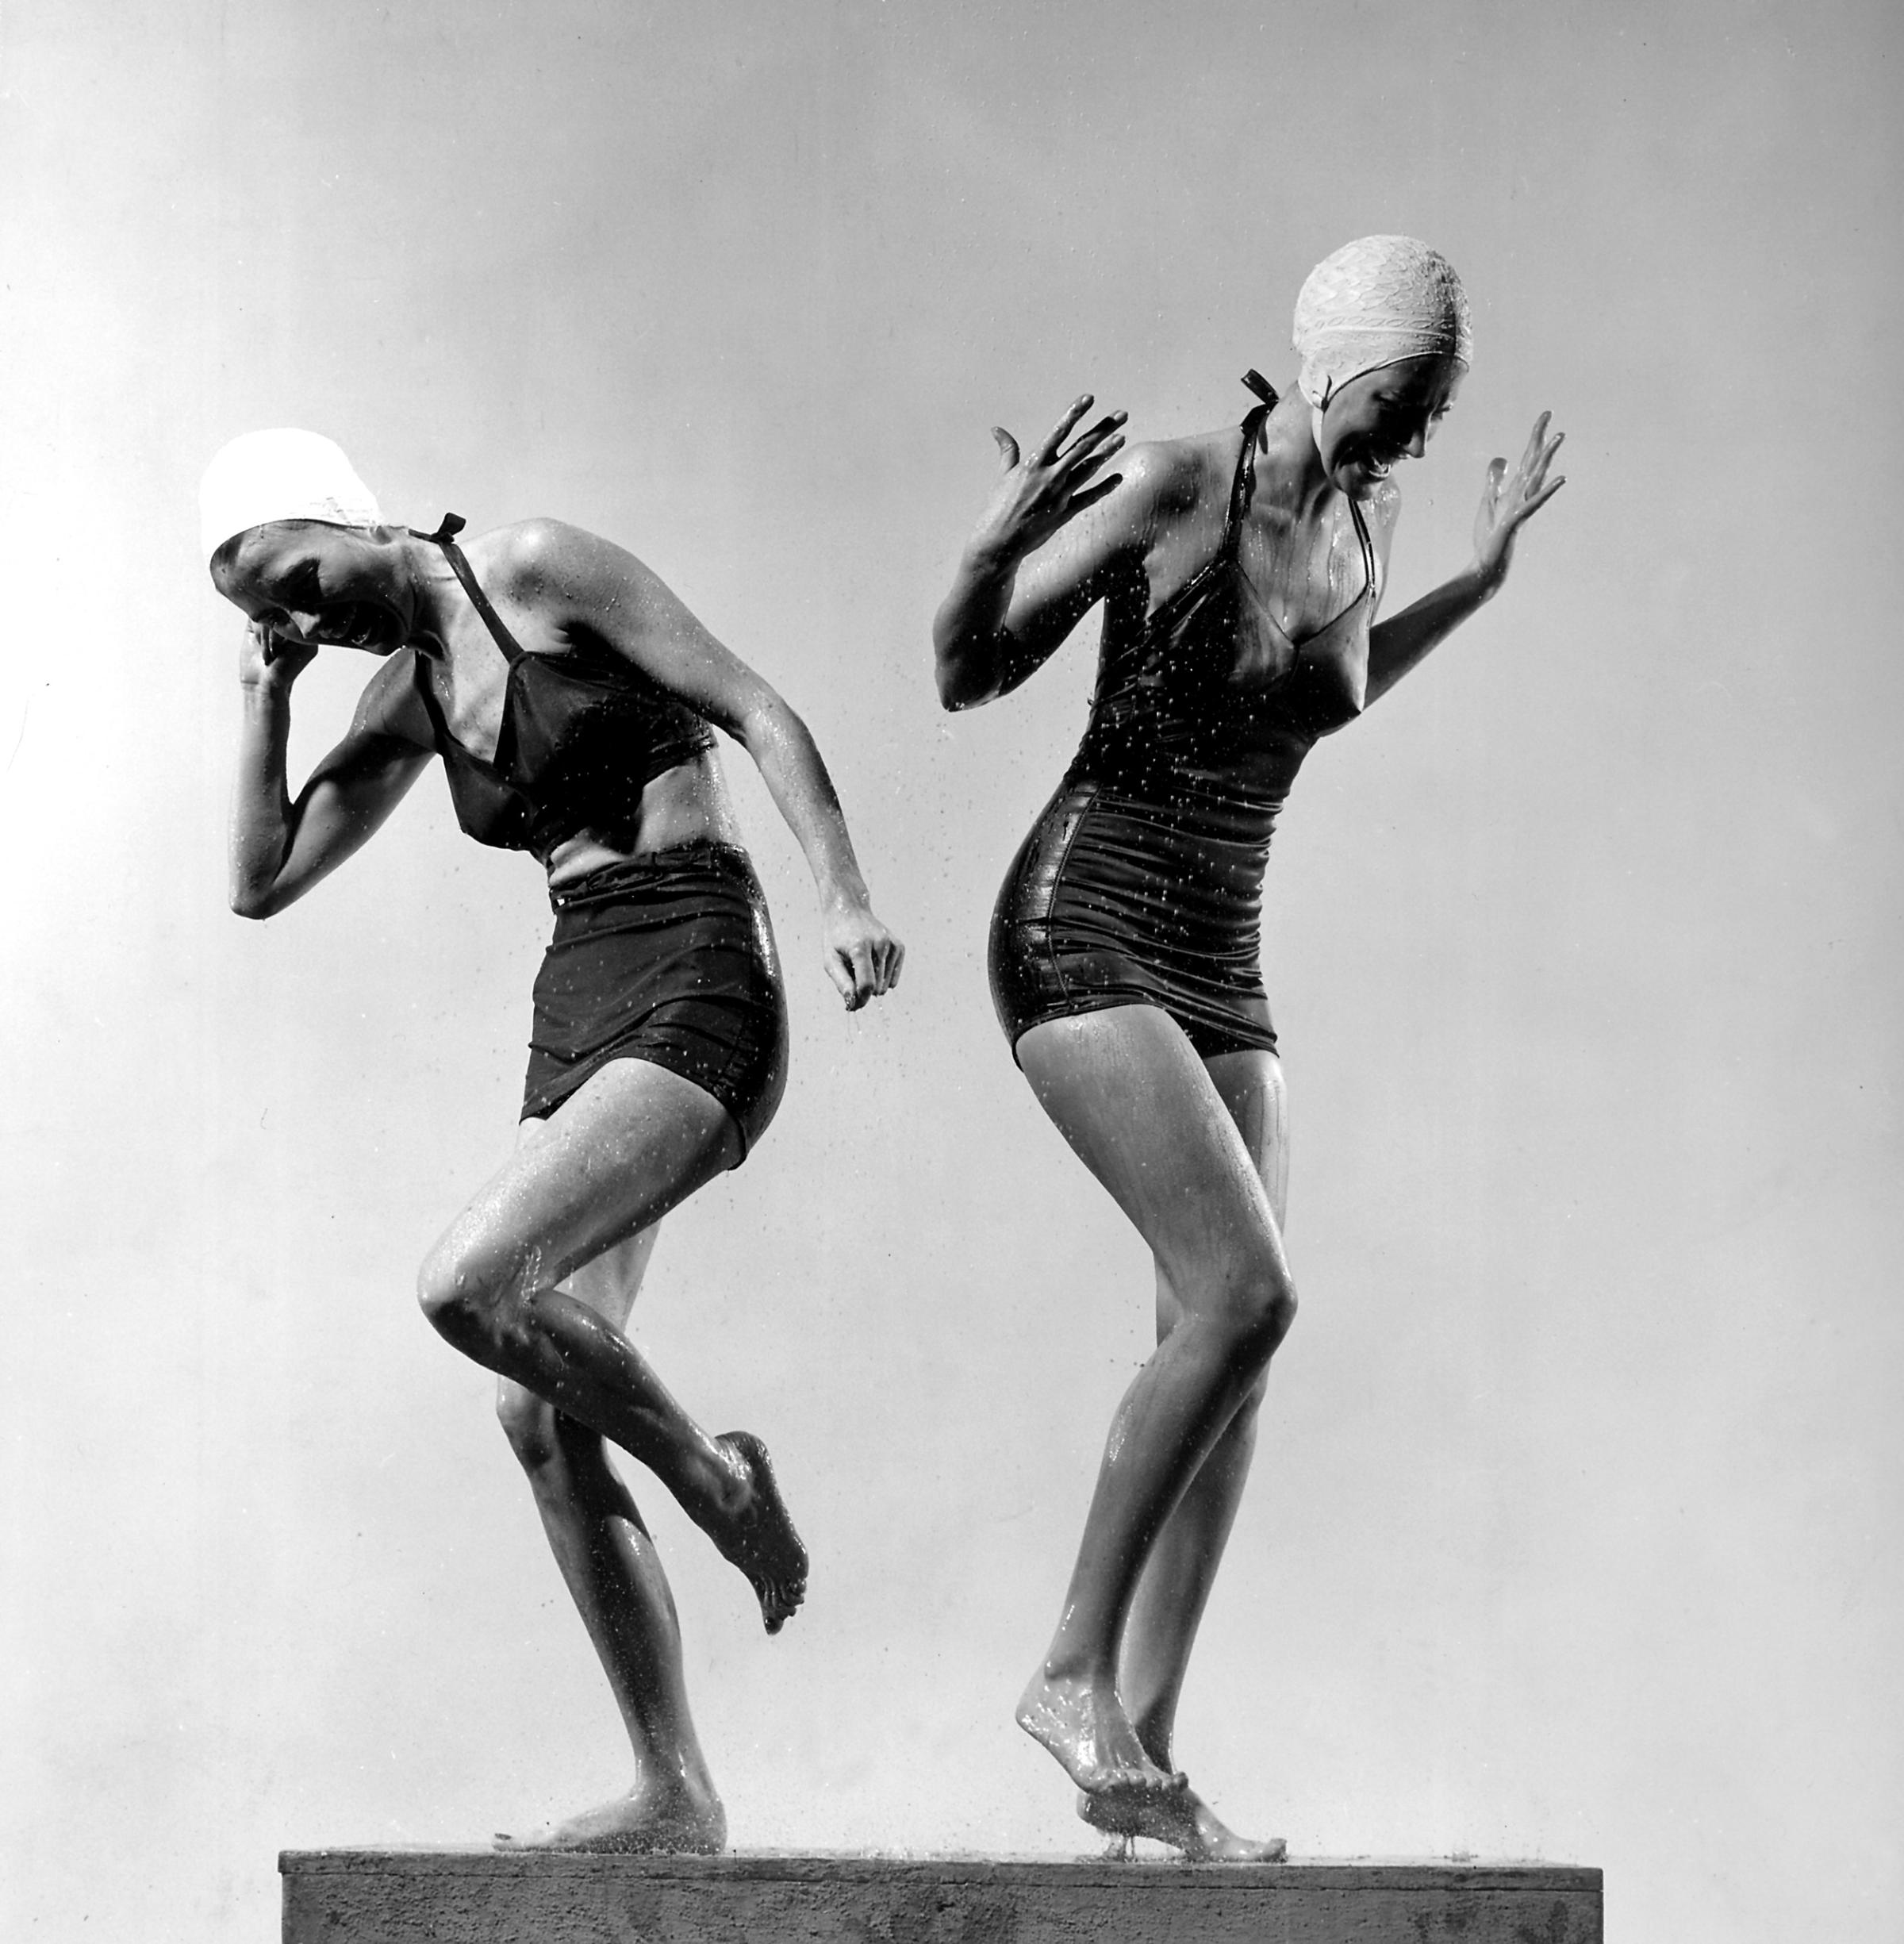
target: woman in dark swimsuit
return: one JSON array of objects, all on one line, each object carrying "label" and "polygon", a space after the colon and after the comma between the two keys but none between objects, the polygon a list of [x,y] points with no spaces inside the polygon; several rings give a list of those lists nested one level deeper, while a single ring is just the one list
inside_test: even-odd
[{"label": "woman in dark swimsuit", "polygon": [[1157,1348],[1128,1389],[1115,1418],[1056,1635],[1019,1704],[1018,1719],[1079,1785],[1081,1815],[1123,1842],[1142,1834],[1201,1859],[1274,1860],[1284,1846],[1230,1832],[1173,1767],[1173,1723],[1191,1648],[1248,1472],[1268,1364],[1296,1308],[1282,1239],[1287,1171],[1285,1093],[1258,962],[1261,879],[1274,820],[1307,750],[1387,690],[1501,586],[1519,524],[1563,483],[1546,475],[1559,442],[1541,415],[1518,469],[1491,466],[1468,569],[1393,618],[1372,627],[1399,502],[1391,467],[1422,451],[1468,363],[1466,304],[1445,262],[1410,239],[1368,238],[1319,266],[1297,309],[1302,391],[1284,401],[1252,372],[1259,401],[1236,428],[1130,448],[1114,476],[1101,470],[1122,445],[1120,413],[1077,430],[1092,401],[1081,398],[1031,455],[998,431],[1004,471],[935,623],[939,691],[949,709],[990,701],[1028,678],[1096,602],[1105,604],[1099,677],[1082,747],[1007,875],[992,927],[991,975],[1000,1021],[1041,1105],[1150,1244],[1156,1265]]},{"label": "woman in dark swimsuit", "polygon": [[[605,1669],[633,1745],[637,1778],[628,1796],[555,1827],[540,1840],[562,1847],[719,1850],[726,1821],[689,1715],[675,1609],[651,1540],[603,1442],[640,1458],[754,1587],[770,1633],[800,1604],[808,1562],[757,1439],[711,1435],[685,1413],[623,1332],[662,1216],[719,1172],[738,1165],[770,1120],[784,1086],[786,1020],[770,924],[712,749],[711,722],[744,744],[805,853],[820,892],[827,969],[850,1009],[892,987],[902,949],[873,912],[834,792],[808,732],[775,691],[720,644],[639,559],[589,533],[546,519],[501,528],[459,547],[453,517],[429,536],[386,524],[336,448],[310,434],[267,433],[233,442],[206,475],[206,544],[213,582],[251,620],[240,664],[244,708],[232,836],[232,906],[264,918],[298,898],[374,833],[436,754],[443,757],[459,821],[478,841],[529,851],[547,870],[556,932],[536,988],[534,1035],[518,1146],[432,1250],[419,1279],[424,1309],[449,1342],[501,1375],[500,1417],[529,1478],[549,1540]],[[350,645],[382,658],[346,734],[292,800],[284,776],[291,685],[322,645]]]}]

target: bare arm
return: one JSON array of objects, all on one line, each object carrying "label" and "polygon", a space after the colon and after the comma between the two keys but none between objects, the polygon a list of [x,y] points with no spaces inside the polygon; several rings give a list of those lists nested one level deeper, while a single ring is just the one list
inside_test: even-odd
[{"label": "bare arm", "polygon": [[231,905],[241,916],[263,919],[285,908],[362,846],[384,821],[428,761],[432,751],[399,731],[392,691],[409,661],[386,663],[367,686],[347,736],[318,764],[294,801],[289,796],[286,775],[291,686],[317,651],[278,640],[271,661],[263,660],[263,636],[255,624],[248,628],[240,670],[243,709],[229,837]]},{"label": "bare arm", "polygon": [[644,674],[745,747],[808,864],[821,903],[827,973],[851,1010],[890,989],[898,978],[904,950],[873,913],[838,797],[815,741],[802,720],[770,684],[716,639],[654,574],[631,554],[597,536],[556,521],[535,521],[520,532],[514,570],[520,590],[564,629],[585,632],[620,652]]},{"label": "bare arm", "polygon": [[1543,413],[1537,420],[1519,465],[1510,476],[1504,458],[1491,462],[1476,524],[1474,559],[1466,569],[1391,618],[1376,625],[1370,632],[1366,702],[1372,703],[1426,657],[1449,633],[1494,595],[1506,578],[1518,528],[1565,483],[1564,476],[1545,476],[1564,435],[1548,436],[1549,414]]},{"label": "bare arm", "polygon": [[1093,401],[1088,394],[1077,400],[1042,444],[1025,455],[1008,432],[993,428],[1003,465],[999,483],[961,558],[950,588],[935,619],[935,672],[940,699],[948,710],[972,707],[1009,692],[1041,666],[1107,589],[1108,577],[1134,534],[1136,491],[1128,490],[1111,500],[1124,480],[1092,477],[1122,446],[1123,412],[1108,414],[1065,444]]}]

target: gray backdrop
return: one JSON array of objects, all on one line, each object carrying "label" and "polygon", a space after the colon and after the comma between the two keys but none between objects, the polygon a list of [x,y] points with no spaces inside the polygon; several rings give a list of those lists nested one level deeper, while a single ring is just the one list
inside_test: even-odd
[{"label": "gray backdrop", "polygon": [[[1049,1759],[1015,1731],[1010,1708],[1044,1644],[1111,1404],[1145,1354],[1147,1264],[1038,1112],[992,1024],[983,928],[1004,863],[1081,724],[1095,624],[1007,704],[958,720],[937,709],[927,624],[987,485],[992,421],[1036,432],[1077,390],[1169,436],[1233,419],[1239,372],[1292,379],[1288,321],[1310,265],[1372,229],[1430,238],[1474,301],[1476,368],[1430,459],[1407,469],[1394,605],[1462,563],[1483,467],[1550,405],[1572,482],[1527,533],[1507,592],[1396,695],[1319,750],[1278,837],[1268,900],[1267,967],[1298,1132],[1291,1242],[1303,1309],[1185,1705],[1180,1753],[1227,1815],[1300,1852],[1537,1855],[1604,1865],[1613,1934],[1658,1942],[1888,1935],[1901,1885],[1897,1663],[1898,15],[1869,4],[1304,6],[13,1],[0,16],[5,692],[0,693],[8,1316],[1,1911],[20,1935],[253,1938],[270,1933],[280,1844],[479,1840],[615,1791],[626,1755],[602,1684],[489,1412],[489,1381],[434,1339],[410,1300],[414,1262],[505,1150],[546,919],[527,860],[482,852],[430,777],[336,881],[267,927],[224,909],[222,843],[238,628],[195,556],[195,484],[209,454],[261,425],[331,433],[397,513],[556,513],[631,544],[807,715],[843,788],[879,905],[912,955],[900,996],[845,1019],[819,966],[804,869],[742,757],[728,761],[777,918],[796,1024],[795,1078],[773,1135],[741,1172],[670,1221],[638,1315],[639,1337],[693,1409],[762,1432],[817,1562],[807,1610],[782,1638],[643,1474],[738,1842],[1068,1852],[1086,1846]],[[368,665],[329,653],[299,686],[301,769],[340,731]]]}]

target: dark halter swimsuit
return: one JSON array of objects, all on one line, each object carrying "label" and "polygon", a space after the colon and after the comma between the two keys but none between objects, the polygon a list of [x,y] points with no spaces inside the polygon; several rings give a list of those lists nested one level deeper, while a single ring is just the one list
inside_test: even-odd
[{"label": "dark halter swimsuit", "polygon": [[1246,381],[1265,401],[1246,414],[1223,535],[1211,558],[1138,627],[1114,631],[1107,617],[1089,720],[1077,756],[1016,856],[995,908],[988,954],[994,1003],[1010,1041],[1046,1020],[1129,1004],[1154,1005],[1177,1020],[1200,1055],[1276,1047],[1260,969],[1261,892],[1273,829],[1299,767],[1317,740],[1359,713],[1365,669],[1366,617],[1377,592],[1376,558],[1359,505],[1348,500],[1364,565],[1363,590],[1322,628],[1296,643],[1283,632],[1250,583],[1240,557],[1243,524],[1254,493],[1257,444],[1276,395],[1253,371]]},{"label": "dark halter swimsuit", "polygon": [[[743,1157],[771,1120],[785,1088],[788,1026],[777,955],[765,901],[746,853],[731,845],[701,840],[631,857],[551,889],[556,927],[535,985],[533,1024],[522,1117],[546,1117],[612,1059],[643,1058],[691,1080],[720,1100],[740,1128]],[[509,665],[495,755],[485,762],[453,737],[420,656],[414,675],[463,830],[484,844],[530,851],[544,863],[564,840],[586,832],[613,850],[633,843],[643,790],[655,777],[712,747],[708,725],[602,643],[554,656],[524,651],[487,598],[454,538],[464,523],[453,514],[426,539],[437,544]]]},{"label": "dark halter swimsuit", "polygon": [[585,829],[612,848],[626,848],[636,821],[643,790],[654,778],[713,747],[713,734],[704,720],[644,677],[610,647],[582,640],[563,655],[530,655],[521,647],[489,601],[453,536],[465,524],[452,514],[427,539],[438,545],[509,665],[495,754],[485,762],[453,737],[421,658],[415,661],[416,682],[444,763],[458,820],[466,833],[486,845],[531,851],[544,863],[561,843]]}]

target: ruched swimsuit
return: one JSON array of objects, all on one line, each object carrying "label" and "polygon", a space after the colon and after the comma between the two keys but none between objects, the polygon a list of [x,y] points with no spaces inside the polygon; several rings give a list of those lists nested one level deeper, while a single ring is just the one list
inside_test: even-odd
[{"label": "ruched swimsuit", "polygon": [[[556,925],[535,985],[533,1023],[521,1117],[545,1118],[612,1059],[633,1057],[663,1066],[701,1085],[726,1106],[740,1129],[743,1155],[770,1121],[785,1086],[788,1020],[775,944],[763,893],[746,853],[731,844],[700,840],[627,859],[550,889]],[[413,678],[444,766],[459,825],[479,843],[532,852],[543,863],[564,840],[585,832],[612,849],[632,843],[646,784],[713,746],[708,724],[604,644],[583,645],[558,655],[525,651],[488,600],[453,537],[464,523],[453,514],[428,539],[438,544],[509,665],[495,755],[486,762],[453,736],[420,656]]]},{"label": "ruched swimsuit", "polygon": [[1248,382],[1265,401],[1246,414],[1222,536],[1213,556],[1138,627],[1114,632],[1107,618],[1088,726],[1076,757],[1016,855],[996,903],[990,937],[989,968],[996,1010],[1012,1046],[1030,1027],[1060,1017],[1130,1004],[1154,1005],[1177,1021],[1201,1055],[1277,1045],[1260,967],[1261,893],[1273,829],[1296,773],[1315,741],[1360,713],[1366,667],[1366,617],[1377,596],[1377,559],[1359,505],[1347,500],[1361,555],[1364,586],[1327,624],[1299,643],[1289,640],[1250,584],[1240,556],[1244,521],[1254,494],[1256,447],[1276,394],[1252,372]]}]

